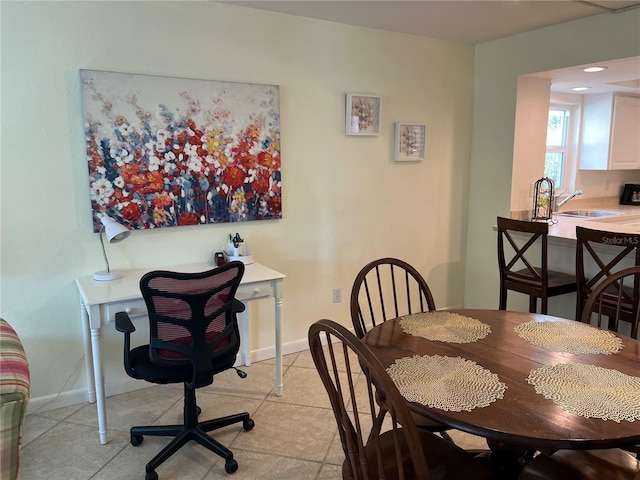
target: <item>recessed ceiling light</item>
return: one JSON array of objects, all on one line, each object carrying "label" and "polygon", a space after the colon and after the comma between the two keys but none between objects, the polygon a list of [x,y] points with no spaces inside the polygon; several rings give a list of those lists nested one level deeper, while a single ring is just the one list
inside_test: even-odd
[{"label": "recessed ceiling light", "polygon": [[596,66],[592,67],[588,67],[581,70],[588,73],[590,73],[600,72],[606,69],[608,67],[599,66]]},{"label": "recessed ceiling light", "polygon": [[581,87],[575,87],[571,89],[574,91],[585,91],[590,89],[592,87],[588,87],[585,86]]}]

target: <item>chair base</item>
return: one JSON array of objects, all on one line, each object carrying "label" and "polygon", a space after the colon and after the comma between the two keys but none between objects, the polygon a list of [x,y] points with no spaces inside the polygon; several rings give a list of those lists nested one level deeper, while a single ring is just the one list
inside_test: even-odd
[{"label": "chair base", "polygon": [[236,423],[242,422],[244,431],[250,431],[255,425],[248,412],[243,413],[231,415],[198,423],[193,428],[182,425],[152,426],[140,426],[132,427],[130,431],[132,445],[137,446],[141,444],[145,435],[156,436],[173,436],[173,440],[148,462],[145,468],[146,474],[146,480],[157,480],[158,476],[155,470],[189,441],[195,441],[219,456],[225,459],[225,472],[233,473],[239,468],[230,450],[208,435],[207,432],[221,428]]}]

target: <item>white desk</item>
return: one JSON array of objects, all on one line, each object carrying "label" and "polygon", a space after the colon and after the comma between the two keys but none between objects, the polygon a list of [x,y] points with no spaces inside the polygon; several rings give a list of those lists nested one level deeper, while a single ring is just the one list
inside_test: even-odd
[{"label": "white desk", "polygon": [[[107,435],[104,381],[102,370],[101,347],[101,325],[115,322],[115,312],[126,311],[133,318],[148,315],[139,287],[140,278],[151,269],[134,270],[123,271],[123,277],[116,280],[103,282],[94,280],[92,275],[75,279],[81,298],[81,315],[82,319],[89,402],[97,404],[100,444],[107,444]],[[259,263],[255,263],[246,266],[244,275],[235,297],[245,303],[252,300],[273,297],[275,302],[275,350],[276,373],[275,384],[277,397],[282,395],[281,315],[284,275]],[[244,365],[250,365],[250,355],[248,309],[239,316],[241,343],[241,360]],[[213,269],[214,265],[201,263],[162,268],[166,270],[182,272],[198,272]]]}]

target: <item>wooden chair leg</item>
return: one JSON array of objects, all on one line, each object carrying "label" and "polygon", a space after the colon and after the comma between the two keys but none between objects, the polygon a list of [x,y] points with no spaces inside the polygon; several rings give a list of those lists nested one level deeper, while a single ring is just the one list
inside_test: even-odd
[{"label": "wooden chair leg", "polygon": [[537,307],[537,297],[533,296],[530,296],[529,309],[529,313],[536,313]]},{"label": "wooden chair leg", "polygon": [[548,297],[544,296],[541,299],[541,313],[543,314],[547,314],[548,310]]},{"label": "wooden chair leg", "polygon": [[502,287],[500,289],[499,306],[499,310],[506,310],[507,298],[507,289]]}]

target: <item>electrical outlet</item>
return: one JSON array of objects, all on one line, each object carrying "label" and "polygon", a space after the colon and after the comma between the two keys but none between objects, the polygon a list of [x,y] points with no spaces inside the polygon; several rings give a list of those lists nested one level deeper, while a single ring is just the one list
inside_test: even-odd
[{"label": "electrical outlet", "polygon": [[341,288],[334,288],[333,291],[333,303],[339,303],[342,301],[341,294]]}]

